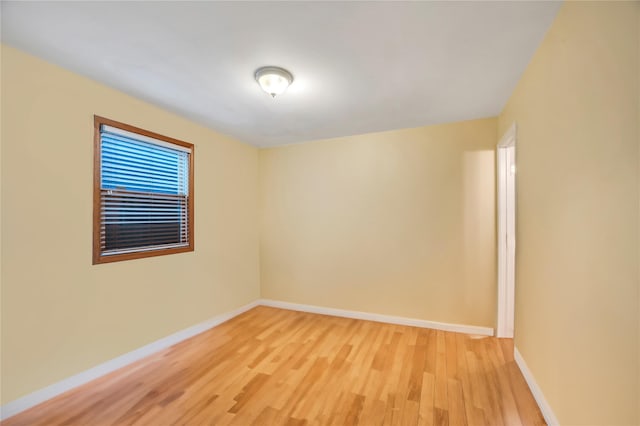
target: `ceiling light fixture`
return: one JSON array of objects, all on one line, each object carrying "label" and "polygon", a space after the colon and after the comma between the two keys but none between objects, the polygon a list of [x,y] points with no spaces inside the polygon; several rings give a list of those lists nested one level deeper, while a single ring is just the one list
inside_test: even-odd
[{"label": "ceiling light fixture", "polygon": [[274,97],[285,92],[288,87],[293,81],[293,77],[291,73],[283,68],[272,66],[264,66],[255,71],[255,79],[264,91]]}]

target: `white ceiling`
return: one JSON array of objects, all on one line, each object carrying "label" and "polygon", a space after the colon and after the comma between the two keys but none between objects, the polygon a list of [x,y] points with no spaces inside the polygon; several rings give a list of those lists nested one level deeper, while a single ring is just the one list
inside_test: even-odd
[{"label": "white ceiling", "polygon": [[[494,116],[499,114],[561,5],[557,2],[265,2],[1,2],[3,42],[247,142],[262,147],[317,139]],[[296,80],[283,96],[272,99],[257,86],[252,74],[263,65],[283,66],[292,72]]]}]

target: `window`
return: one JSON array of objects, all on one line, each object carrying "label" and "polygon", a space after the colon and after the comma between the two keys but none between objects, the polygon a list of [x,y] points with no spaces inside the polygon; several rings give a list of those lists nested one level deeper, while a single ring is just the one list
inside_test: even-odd
[{"label": "window", "polygon": [[193,231],[193,145],[174,139],[107,119],[95,115],[94,120],[95,131],[94,198],[94,221],[93,264],[103,263],[190,251],[194,250]]}]

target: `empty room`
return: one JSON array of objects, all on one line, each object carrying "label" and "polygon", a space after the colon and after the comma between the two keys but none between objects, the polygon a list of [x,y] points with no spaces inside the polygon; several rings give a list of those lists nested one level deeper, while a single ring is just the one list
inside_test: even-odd
[{"label": "empty room", "polygon": [[0,1],[1,36],[0,53],[0,424],[12,425],[640,425],[640,1],[245,1]]}]

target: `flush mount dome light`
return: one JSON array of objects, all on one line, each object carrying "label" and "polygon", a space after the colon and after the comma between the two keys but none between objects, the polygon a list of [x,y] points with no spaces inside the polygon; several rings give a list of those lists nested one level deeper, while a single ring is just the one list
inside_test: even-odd
[{"label": "flush mount dome light", "polygon": [[274,97],[285,92],[288,87],[293,81],[293,77],[291,73],[283,68],[272,66],[264,66],[255,71],[255,79],[264,91]]}]

